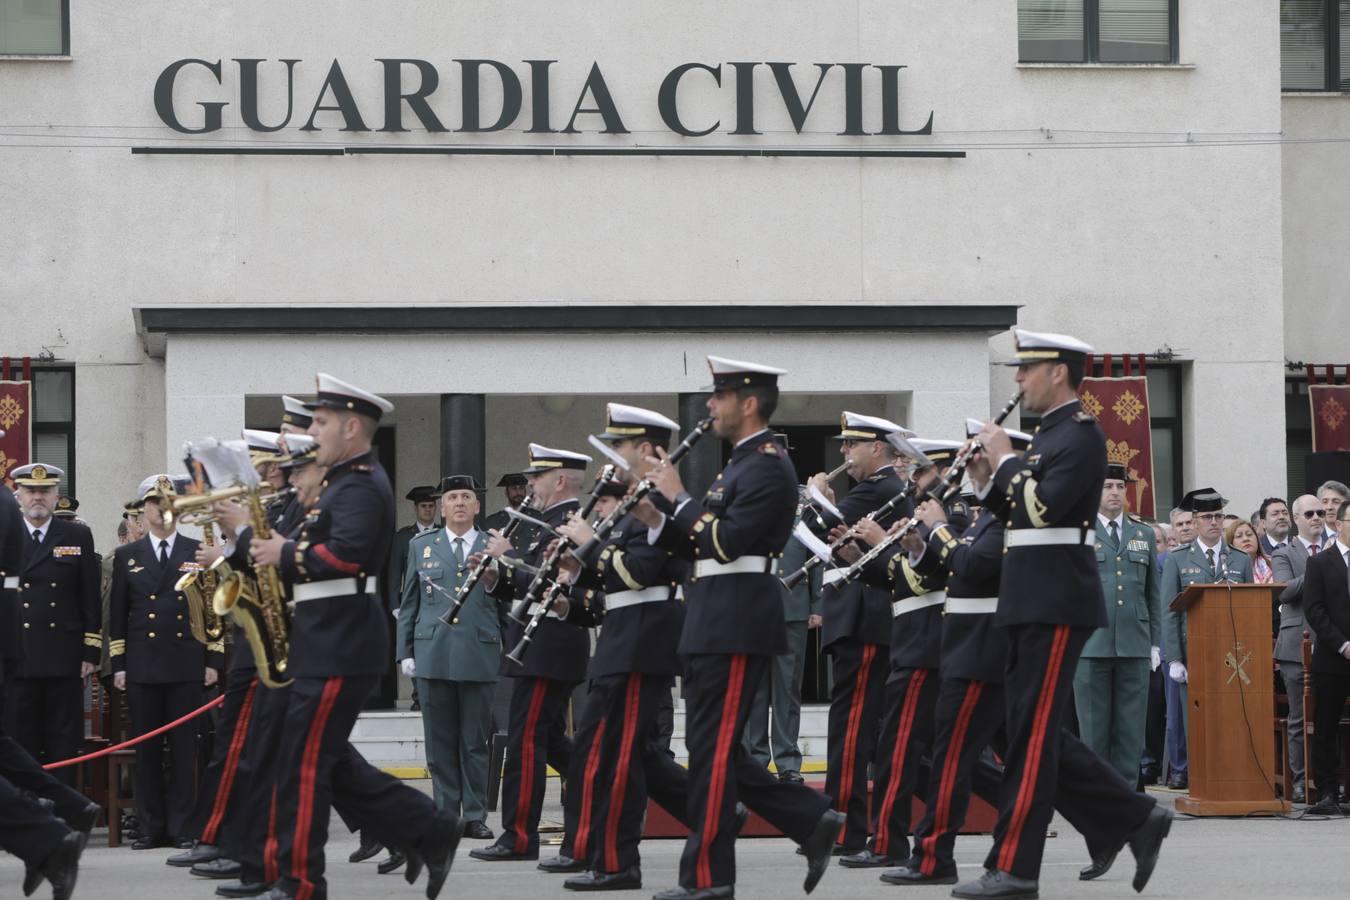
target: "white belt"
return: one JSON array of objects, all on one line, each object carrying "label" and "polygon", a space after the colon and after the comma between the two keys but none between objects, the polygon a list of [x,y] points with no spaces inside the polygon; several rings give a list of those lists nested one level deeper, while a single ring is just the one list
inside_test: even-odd
[{"label": "white belt", "polygon": [[[538,612],[540,605],[537,601],[530,604],[526,612],[527,616],[532,617]],[[555,611],[550,609],[545,615],[546,618],[560,619],[560,617]]]},{"label": "white belt", "polygon": [[763,556],[744,556],[725,564],[715,560],[696,560],[694,574],[696,578],[737,574],[776,574],[778,570],[778,560]]},{"label": "white belt", "polygon": [[998,601],[997,597],[970,598],[966,597],[948,597],[946,601],[945,612],[949,614],[990,614],[996,612]]},{"label": "white belt", "polygon": [[606,595],[604,603],[606,611],[610,612],[627,607],[647,603],[661,602],[672,599],[671,587],[658,585],[641,589],[624,591]]},{"label": "white belt", "polygon": [[1091,530],[1076,528],[1046,528],[1042,529],[1024,529],[1008,530],[1005,534],[1005,548],[1019,547],[1077,545],[1093,546],[1095,542],[1095,533]]},{"label": "white belt", "polygon": [[946,591],[934,591],[925,594],[892,602],[891,608],[893,618],[925,608],[943,604],[947,601]]},{"label": "white belt", "polygon": [[834,584],[843,580],[845,576],[845,569],[839,568],[833,568],[824,572],[822,578],[822,586],[828,586]]},{"label": "white belt", "polygon": [[7,576],[3,578],[2,589],[18,590],[20,582],[19,576]]},{"label": "white belt", "polygon": [[311,600],[353,595],[366,593],[358,578],[343,578],[313,582],[296,584],[293,589],[293,601],[297,603]]}]

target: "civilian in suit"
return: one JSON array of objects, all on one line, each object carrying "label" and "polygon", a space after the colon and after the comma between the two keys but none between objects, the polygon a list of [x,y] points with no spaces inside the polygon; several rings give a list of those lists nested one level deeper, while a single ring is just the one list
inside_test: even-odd
[{"label": "civilian in suit", "polygon": [[1290,511],[1286,501],[1281,498],[1269,497],[1262,501],[1256,516],[1261,526],[1258,536],[1264,554],[1268,559],[1275,550],[1288,544],[1294,535],[1295,525],[1291,522]]},{"label": "civilian in suit", "polygon": [[[771,758],[781,781],[801,781],[802,754],[798,743],[800,727],[801,692],[809,629],[819,625],[821,608],[821,568],[817,565],[808,577],[792,588],[784,590],[784,610],[790,652],[775,657],[768,676],[757,689],[742,740],[746,750],[754,760],[767,767]],[[802,567],[811,556],[810,551],[793,536],[784,548],[781,564],[782,571],[792,572]]]},{"label": "civilian in suit", "polygon": [[468,837],[490,839],[494,835],[486,825],[488,770],[488,712],[502,657],[496,604],[480,584],[476,584],[451,625],[441,622],[470,571],[464,566],[469,557],[486,549],[488,535],[473,526],[480,509],[477,486],[472,476],[458,475],[445,478],[436,490],[445,527],[412,537],[400,592],[397,653],[404,675],[417,680],[422,706],[427,762],[437,806],[463,816]]},{"label": "civilian in suit", "polygon": [[[1170,610],[1171,601],[1191,584],[1207,584],[1225,581],[1250,583],[1253,578],[1250,557],[1224,543],[1222,536],[1224,499],[1210,487],[1189,492],[1180,505],[1192,513],[1196,522],[1196,537],[1194,541],[1169,553],[1161,581],[1160,596],[1166,610],[1164,617],[1164,653],[1168,661],[1168,677],[1177,687],[1175,708],[1169,697],[1168,710],[1169,757],[1172,749],[1185,750],[1187,695],[1186,613]],[[1184,790],[1188,787],[1188,771],[1186,755],[1182,752],[1179,759],[1169,758],[1168,787]]]},{"label": "civilian in suit", "polygon": [[1339,481],[1330,480],[1325,482],[1317,489],[1316,496],[1323,506],[1325,514],[1325,521],[1324,530],[1325,538],[1324,542],[1336,540],[1337,532],[1334,525],[1338,518],[1340,508],[1350,497],[1350,487]]},{"label": "civilian in suit", "polygon": [[[191,712],[203,702],[203,687],[216,684],[223,662],[223,647],[207,648],[194,639],[189,629],[187,601],[174,585],[182,575],[199,567],[194,558],[200,542],[178,534],[165,520],[161,497],[176,493],[169,476],[160,475],[143,480],[139,494],[145,502],[146,537],[116,549],[110,603],[110,652],[116,689],[126,691],[133,734],[143,734]],[[132,849],[148,849],[169,845],[191,848],[190,819],[193,810],[196,767],[195,732],[190,728],[179,728],[136,747],[136,802],[141,834]],[[167,742],[171,749],[171,768],[167,784],[164,777],[163,745]]]},{"label": "civilian in suit", "polygon": [[1274,581],[1286,585],[1279,597],[1279,629],[1274,648],[1274,656],[1284,681],[1289,700],[1287,757],[1293,778],[1292,800],[1297,803],[1305,801],[1304,740],[1304,674],[1302,660],[1302,642],[1306,627],[1303,597],[1303,584],[1306,566],[1310,558],[1327,546],[1324,530],[1325,518],[1324,508],[1314,495],[1303,495],[1294,500],[1294,518],[1298,535],[1275,552],[1271,559]]},{"label": "civilian in suit", "polygon": [[[83,524],[53,516],[63,470],[40,463],[18,467],[12,472],[24,521],[23,559],[18,590],[24,658],[7,688],[10,693],[8,730],[35,759],[45,764],[78,756],[83,739],[83,683],[95,670],[102,642],[98,609],[99,567],[91,531]],[[56,770],[58,779],[73,785],[76,766]]]},{"label": "civilian in suit", "polygon": [[1312,760],[1319,801],[1311,810],[1338,812],[1337,739],[1343,707],[1350,690],[1350,585],[1347,580],[1347,567],[1350,563],[1350,506],[1341,504],[1335,524],[1338,539],[1308,561],[1302,584],[1305,615],[1316,636],[1311,666],[1315,704],[1314,721],[1314,740]]}]

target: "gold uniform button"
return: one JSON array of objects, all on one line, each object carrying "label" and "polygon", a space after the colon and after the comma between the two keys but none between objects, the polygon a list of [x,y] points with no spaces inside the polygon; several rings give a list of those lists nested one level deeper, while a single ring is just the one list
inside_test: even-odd
[{"label": "gold uniform button", "polygon": [[30,623],[25,622],[23,626],[26,629],[31,628]]},{"label": "gold uniform button", "polygon": [[56,588],[58,586],[56,582],[52,582],[51,585],[52,588]]},{"label": "gold uniform button", "polygon": [[30,607],[30,603],[26,602],[23,604],[24,608],[28,608]]},{"label": "gold uniform button", "polygon": [[49,627],[55,630],[56,624],[57,623],[53,622],[49,623]]},{"label": "gold uniform button", "polygon": [[183,619],[183,615],[181,613],[177,615],[177,619],[181,621]]},{"label": "gold uniform button", "polygon": [[149,597],[150,600],[155,600],[157,599],[157,595],[153,594],[150,594]]},{"label": "gold uniform button", "polygon": [[148,614],[148,618],[152,620],[156,618],[156,614],[152,612]]},{"label": "gold uniform button", "polygon": [[178,632],[176,635],[176,637],[181,639],[183,636],[182,632]]},{"label": "gold uniform button", "polygon": [[23,586],[26,590],[27,589],[31,588],[31,584],[26,582],[25,582]]},{"label": "gold uniform button", "polygon": [[1123,585],[1118,585],[1117,587],[1118,591],[1123,591]]},{"label": "gold uniform button", "polygon": [[152,639],[156,637],[155,633],[153,632],[148,632],[148,637]]},{"label": "gold uniform button", "polygon": [[1123,600],[1118,600],[1118,606],[1123,606]]}]

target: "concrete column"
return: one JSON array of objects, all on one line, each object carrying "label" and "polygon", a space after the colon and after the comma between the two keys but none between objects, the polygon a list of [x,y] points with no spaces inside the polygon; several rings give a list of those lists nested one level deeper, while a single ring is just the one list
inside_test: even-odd
[{"label": "concrete column", "polygon": [[485,412],[485,394],[442,394],[440,398],[441,408],[441,420],[440,471],[442,475],[465,474],[474,477],[480,485],[484,483],[486,475]]}]

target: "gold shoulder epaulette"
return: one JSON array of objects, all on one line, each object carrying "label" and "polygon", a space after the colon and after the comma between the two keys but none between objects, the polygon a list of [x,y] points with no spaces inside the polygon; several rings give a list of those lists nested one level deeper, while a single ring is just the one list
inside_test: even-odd
[{"label": "gold shoulder epaulette", "polygon": [[778,455],[779,451],[777,444],[772,441],[767,441],[758,446],[758,451],[763,454],[770,455]]},{"label": "gold shoulder epaulette", "polygon": [[1091,414],[1085,411],[1080,411],[1074,415],[1074,420],[1081,423],[1088,423],[1095,422],[1096,418]]}]

